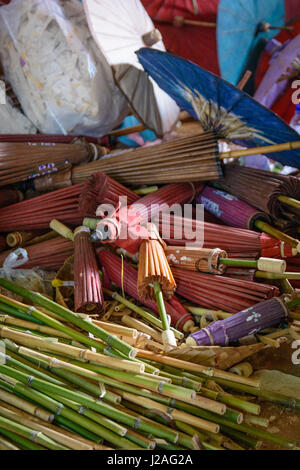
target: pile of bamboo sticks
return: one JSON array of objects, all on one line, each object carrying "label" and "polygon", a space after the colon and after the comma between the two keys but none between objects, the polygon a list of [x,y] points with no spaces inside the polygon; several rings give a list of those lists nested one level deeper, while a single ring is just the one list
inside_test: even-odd
[{"label": "pile of bamboo sticks", "polygon": [[[0,377],[0,444],[1,448],[66,450],[71,449],[163,449],[167,450],[196,449],[218,450],[231,449],[258,449],[264,440],[288,449],[297,449],[297,442],[270,432],[266,429],[268,421],[260,417],[260,406],[250,396],[291,407],[300,410],[300,401],[283,395],[263,391],[256,380],[144,349],[140,346],[143,340],[150,340],[152,329],[159,333],[159,320],[145,333],[136,329],[138,322],[131,325],[101,322],[72,312],[40,294],[34,293],[1,278],[0,286],[23,297],[31,306],[0,294],[1,327],[0,336],[4,347],[1,352]],[[126,318],[126,309],[119,304],[119,311],[115,312]]]}]

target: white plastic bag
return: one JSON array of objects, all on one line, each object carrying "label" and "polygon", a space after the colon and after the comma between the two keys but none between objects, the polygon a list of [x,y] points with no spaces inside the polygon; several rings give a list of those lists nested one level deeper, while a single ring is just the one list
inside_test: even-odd
[{"label": "white plastic bag", "polygon": [[8,97],[7,96],[5,104],[0,104],[0,134],[36,134],[36,129],[34,125],[16,108],[12,106]]},{"label": "white plastic bag", "polygon": [[120,124],[128,112],[128,103],[115,85],[110,67],[92,39],[81,3],[77,0],[12,0],[9,5],[0,8],[0,53],[4,71],[27,116],[41,132],[101,136]]}]

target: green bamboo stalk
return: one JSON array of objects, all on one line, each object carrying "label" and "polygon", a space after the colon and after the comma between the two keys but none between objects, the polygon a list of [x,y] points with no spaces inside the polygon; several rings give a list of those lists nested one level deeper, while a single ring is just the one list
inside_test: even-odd
[{"label": "green bamboo stalk", "polygon": [[252,437],[264,440],[280,445],[280,446],[292,449],[296,447],[297,445],[296,441],[288,439],[284,437],[275,435],[268,432],[264,430],[259,429],[243,424],[238,424],[230,421],[222,416],[216,415],[207,411],[203,410],[187,404],[183,402],[176,402],[174,407],[205,419],[218,424],[221,426],[221,432],[222,430],[222,426],[226,426],[242,433],[244,433]]},{"label": "green bamboo stalk", "polygon": [[275,273],[260,271],[256,271],[255,273],[255,277],[258,278],[268,279],[277,280],[281,280],[285,279],[292,280],[300,280],[300,273],[294,272],[286,272],[281,274],[279,273]]},{"label": "green bamboo stalk", "polygon": [[62,428],[72,432],[89,440],[98,444],[101,444],[103,441],[103,439],[97,435],[77,424],[61,416],[55,416],[55,418],[54,422],[61,426]]},{"label": "green bamboo stalk", "polygon": [[[105,352],[106,346],[91,338],[64,324],[50,316],[38,310],[34,307],[30,307],[27,305],[19,303],[18,307],[26,312],[30,310],[30,315],[34,318],[36,318],[42,321],[47,325],[69,335],[73,339],[86,345],[94,347],[98,351]],[[9,303],[11,305],[16,305],[16,301],[8,298],[4,298],[0,296],[1,301]],[[1,278],[0,283],[1,285]]]},{"label": "green bamboo stalk", "polygon": [[31,441],[17,434],[2,428],[0,428],[0,435],[2,435],[6,437],[20,446],[25,450],[47,450],[46,448]]},{"label": "green bamboo stalk", "polygon": [[221,426],[222,430],[223,431],[225,435],[227,435],[235,440],[239,443],[248,448],[255,449],[259,449],[261,446],[261,441],[258,440],[238,431],[226,426]]},{"label": "green bamboo stalk", "polygon": [[160,285],[158,281],[154,282],[154,291],[158,308],[162,325],[162,328],[164,331],[169,330],[169,322],[166,311],[162,292]]},{"label": "green bamboo stalk", "polygon": [[227,405],[229,405],[249,413],[251,414],[260,415],[260,406],[254,403],[239,398],[234,396],[219,392],[215,392],[206,388],[202,387],[199,393],[203,396],[214,400],[219,401]]},{"label": "green bamboo stalk", "polygon": [[22,311],[5,304],[2,302],[0,297],[0,310],[1,314],[8,314],[19,319],[32,322],[37,324],[38,325],[45,325],[45,323],[27,314]]},{"label": "green bamboo stalk", "polygon": [[137,433],[131,429],[127,430],[126,438],[129,440],[135,443],[141,447],[147,450],[154,450],[156,446],[156,445],[155,441],[148,438],[142,435]]},{"label": "green bamboo stalk", "polygon": [[[148,430],[141,431],[147,434],[151,439],[151,435],[152,436],[158,437],[164,439],[173,444],[177,444],[179,436],[177,431],[174,430],[169,427],[157,422],[155,419],[155,423],[149,418],[144,415],[143,421],[149,424]],[[139,420],[141,415],[139,411],[141,409],[135,404],[126,400],[122,400],[122,405],[115,406],[121,411],[125,411]],[[156,436],[153,432],[153,428],[151,427],[155,424],[155,427],[161,430],[161,436]]]},{"label": "green bamboo stalk", "polygon": [[[166,383],[165,381],[158,381],[158,380],[145,375],[141,375],[133,373],[129,373],[108,368],[108,367],[97,366],[97,370],[103,375],[107,375],[108,376],[130,384],[134,384],[165,395],[182,399],[187,399],[189,400],[195,397],[195,393],[193,390]],[[52,361],[51,357],[47,356],[44,354],[38,353],[38,357],[50,364],[50,368],[51,372],[60,371],[57,375],[61,374],[61,368],[65,369],[62,376],[74,383],[74,374],[70,374],[67,370],[71,370],[78,375],[86,377],[94,381],[102,381],[102,376],[100,376],[95,372],[82,367],[74,365],[64,361]],[[77,378],[77,384],[83,388],[88,385],[93,394],[94,392],[92,386],[89,382],[85,383],[82,379]],[[30,355],[30,350],[28,350],[28,355]],[[69,380],[68,377],[72,377]]]},{"label": "green bamboo stalk", "polygon": [[[82,415],[87,417],[118,435],[124,437],[127,433],[127,428],[99,414],[74,402],[63,397],[59,397],[59,400],[65,405]],[[54,394],[51,398],[55,398]]]},{"label": "green bamboo stalk", "polygon": [[94,335],[102,340],[111,347],[121,352],[130,358],[134,358],[137,352],[135,348],[132,347],[115,336],[108,333],[103,329],[89,321],[76,314],[70,310],[62,306],[40,294],[30,291],[3,278],[0,278],[0,285],[5,288],[51,311],[84,330]]},{"label": "green bamboo stalk", "polygon": [[85,428],[111,443],[119,448],[130,450],[140,449],[140,447],[134,445],[126,439],[119,436],[93,421],[79,414],[65,406],[59,400],[56,400],[43,393],[30,389],[19,382],[15,381],[14,385],[10,388],[13,393],[16,391],[26,397],[43,406],[51,411],[57,416],[61,416]]},{"label": "green bamboo stalk", "polygon": [[[184,375],[193,380],[198,381],[204,386],[211,380],[224,387],[235,391],[245,393],[256,396],[265,401],[280,404],[286,407],[291,408],[300,409],[300,400],[274,392],[264,390],[260,389],[247,385],[236,382],[232,382],[229,380],[216,377],[209,378],[205,376],[196,375],[196,373],[191,374],[190,372],[185,371],[172,367],[161,364],[161,368],[163,369],[179,375]],[[150,362],[155,365],[158,364],[154,361]]]},{"label": "green bamboo stalk", "polygon": [[57,443],[45,435],[41,432],[38,432],[33,429],[10,420],[0,415],[0,428],[5,429],[11,432],[13,432],[27,439],[37,443],[51,450],[68,450],[68,448],[62,445]]},{"label": "green bamboo stalk", "polygon": [[8,440],[3,438],[4,437],[0,437],[0,451],[3,450],[14,451],[21,450],[21,448],[16,446],[15,443],[12,442]]},{"label": "green bamboo stalk", "polygon": [[[83,396],[79,393],[74,392],[50,383],[44,381],[12,369],[10,367],[0,364],[0,372],[24,384],[28,384],[28,380],[30,380],[30,386],[36,390],[43,392],[46,396],[49,393],[53,393],[71,400],[102,414],[119,422],[132,427],[136,427],[147,432],[150,431],[159,437],[166,438],[166,433],[161,433],[160,429],[150,425],[142,420],[137,423],[135,419],[123,412],[118,411],[116,408],[100,401],[94,399],[87,395]],[[172,433],[168,433],[168,439],[172,435]]]}]

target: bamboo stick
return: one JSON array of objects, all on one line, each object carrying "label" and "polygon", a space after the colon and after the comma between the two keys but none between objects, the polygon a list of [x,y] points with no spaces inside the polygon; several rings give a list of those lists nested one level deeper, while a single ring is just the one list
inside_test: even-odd
[{"label": "bamboo stick", "polygon": [[0,337],[10,339],[26,346],[35,348],[37,347],[43,349],[41,350],[56,352],[72,357],[81,359],[87,361],[91,361],[118,369],[128,370],[138,372],[143,372],[145,368],[144,364],[137,362],[106,356],[86,349],[82,349],[72,346],[50,341],[46,338],[33,337],[33,336],[25,333],[17,332],[5,327],[0,327]]},{"label": "bamboo stick", "polygon": [[[76,435],[52,425],[47,424],[46,426],[43,422],[38,419],[32,417],[26,413],[20,412],[12,406],[10,406],[5,403],[5,409],[1,407],[0,414],[2,413],[9,419],[10,417],[15,421],[28,426],[37,431],[41,431],[41,432],[55,441],[61,444],[66,446],[71,449],[76,450],[93,450],[94,448],[93,444],[78,437]],[[15,395],[9,394],[13,397]]]},{"label": "bamboo stick", "polygon": [[194,416],[184,413],[178,412],[178,410],[173,409],[171,410],[166,406],[145,398],[142,401],[136,396],[126,392],[122,392],[122,397],[127,400],[142,406],[149,409],[156,409],[162,411],[163,413],[171,415],[174,419],[185,422],[185,423],[190,424],[201,429],[207,430],[214,433],[219,433],[219,426],[213,424],[213,423],[200,419],[198,419]]},{"label": "bamboo stick", "polygon": [[54,415],[39,407],[9,393],[4,390],[0,390],[0,401],[4,402],[14,406],[14,407],[26,412],[26,413],[38,418],[45,422],[50,423],[54,420]]},{"label": "bamboo stick", "polygon": [[[131,310],[137,313],[148,322],[161,329],[163,329],[162,323],[161,320],[156,317],[150,313],[144,310],[138,306],[123,297],[116,292],[114,292],[108,289],[104,288],[103,292],[109,295],[113,298],[119,302],[123,304]],[[174,328],[170,327],[174,334],[177,339],[183,339],[185,335]]]},{"label": "bamboo stick", "polygon": [[[56,303],[42,295],[28,290],[2,278],[0,278],[0,285],[17,294],[52,311],[77,326],[101,339],[112,347],[131,358],[134,358],[136,354],[136,350],[117,338],[109,334],[104,330],[98,326],[82,318],[68,309]],[[93,341],[89,337],[89,341]],[[97,345],[93,347],[97,347]]]},{"label": "bamboo stick", "polygon": [[203,374],[210,377],[227,379],[229,381],[245,384],[257,388],[260,386],[259,381],[253,379],[242,377],[223,371],[191,363],[177,359],[167,356],[160,355],[147,351],[142,350],[138,350],[138,357],[145,359],[153,360],[159,363],[170,365],[178,368],[183,370],[192,371]]}]

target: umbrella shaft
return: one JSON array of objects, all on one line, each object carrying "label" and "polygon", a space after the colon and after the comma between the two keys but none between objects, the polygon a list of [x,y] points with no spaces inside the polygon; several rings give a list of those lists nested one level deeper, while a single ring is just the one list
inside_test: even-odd
[{"label": "umbrella shaft", "polygon": [[281,144],[272,145],[268,146],[256,147],[243,150],[239,150],[220,153],[219,156],[220,159],[233,158],[237,158],[245,156],[249,156],[253,155],[273,153],[281,151],[288,151],[298,149],[300,148],[300,141],[293,142],[289,142]]},{"label": "umbrella shaft", "polygon": [[164,331],[169,330],[169,324],[167,315],[164,302],[162,291],[160,285],[158,281],[157,281],[155,282],[154,283],[154,289],[158,308],[162,325]]}]

